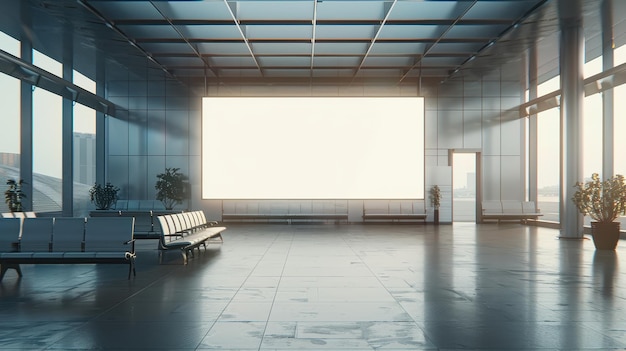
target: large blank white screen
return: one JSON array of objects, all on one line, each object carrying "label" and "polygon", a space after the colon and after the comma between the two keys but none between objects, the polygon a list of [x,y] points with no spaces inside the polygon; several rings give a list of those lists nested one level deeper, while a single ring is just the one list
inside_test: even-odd
[{"label": "large blank white screen", "polygon": [[202,147],[202,193],[204,199],[424,199],[424,109],[423,98],[398,97],[394,98],[259,98],[221,98],[203,97]]}]

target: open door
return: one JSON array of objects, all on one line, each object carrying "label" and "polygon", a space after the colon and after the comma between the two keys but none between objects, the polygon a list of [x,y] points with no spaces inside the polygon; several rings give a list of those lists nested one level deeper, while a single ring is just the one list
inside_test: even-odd
[{"label": "open door", "polygon": [[453,222],[470,222],[475,223],[479,221],[480,204],[479,195],[480,162],[479,157],[480,153],[475,151],[455,150],[451,153],[452,175],[452,216]]}]

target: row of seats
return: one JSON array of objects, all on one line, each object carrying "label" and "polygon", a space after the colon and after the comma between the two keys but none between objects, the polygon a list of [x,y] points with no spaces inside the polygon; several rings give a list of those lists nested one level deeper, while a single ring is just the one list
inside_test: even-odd
[{"label": "row of seats", "polygon": [[223,241],[221,234],[227,227],[217,227],[217,221],[207,221],[203,211],[192,211],[190,212],[163,215],[157,216],[160,227],[161,237],[159,242],[160,254],[160,260],[162,260],[162,251],[174,249],[180,250],[185,264],[187,263],[187,253],[193,254],[193,249],[203,246],[206,250],[206,242],[210,239],[217,238],[221,241]]},{"label": "row of seats", "polygon": [[134,270],[135,253],[133,235],[134,218],[76,218],[64,217],[60,218],[44,217],[42,218],[0,218],[0,266],[1,264],[0,281],[8,268],[14,268],[21,277],[19,264],[56,263],[129,263],[129,273]]}]

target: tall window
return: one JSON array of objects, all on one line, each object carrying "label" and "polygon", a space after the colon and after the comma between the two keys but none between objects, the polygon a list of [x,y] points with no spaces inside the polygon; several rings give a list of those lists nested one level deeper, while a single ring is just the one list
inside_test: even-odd
[{"label": "tall window", "polygon": [[[19,179],[20,162],[20,81],[7,75],[0,73],[0,106],[2,106],[2,113],[0,113],[0,123],[3,127],[0,130],[0,180],[4,183],[8,178]],[[0,33],[0,48],[5,51],[15,56],[19,57],[20,53],[20,42],[1,32]]]},{"label": "tall window", "polygon": [[538,114],[537,139],[538,148],[537,167],[538,207],[544,215],[542,220],[549,221],[559,222],[560,218],[559,213],[559,205],[560,163],[560,112],[558,108],[554,108]]},{"label": "tall window", "polygon": [[[74,202],[73,207],[75,216],[87,216],[90,208],[89,188],[95,183],[96,154],[95,147],[96,111],[90,108],[80,104],[74,104],[73,139],[74,197]],[[96,86],[95,82],[75,70],[73,73],[73,83],[78,86],[95,94],[96,90]]]},{"label": "tall window", "polygon": [[[33,210],[39,212],[46,212],[61,211],[62,206],[62,97],[40,88],[35,88],[33,92],[33,193]],[[57,76],[62,76],[62,64],[33,49],[33,64]]]}]

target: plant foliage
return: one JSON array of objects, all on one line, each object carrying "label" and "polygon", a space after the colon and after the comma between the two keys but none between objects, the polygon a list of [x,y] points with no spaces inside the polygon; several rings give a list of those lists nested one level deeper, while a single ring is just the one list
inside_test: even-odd
[{"label": "plant foliage", "polygon": [[572,199],[581,214],[585,215],[589,215],[594,221],[606,223],[613,222],[621,215],[626,214],[626,183],[623,175],[617,175],[603,181],[601,181],[597,173],[593,173],[591,180],[584,183],[580,182],[575,185],[576,191]]},{"label": "plant foliage", "polygon": [[118,192],[120,189],[108,182],[104,186],[96,183],[89,191],[91,201],[93,202],[98,210],[105,210],[110,209],[113,204],[117,201],[118,197]]},{"label": "plant foliage", "polygon": [[162,202],[166,209],[171,210],[177,204],[181,204],[186,197],[187,193],[187,189],[186,176],[179,172],[180,168],[166,168],[164,173],[157,174],[158,179],[155,185],[155,189],[157,189],[156,199]]},{"label": "plant foliage", "polygon": [[5,202],[8,206],[11,212],[19,212],[23,211],[22,203],[22,199],[26,197],[22,190],[22,186],[26,183],[22,178],[18,181],[12,179],[8,179],[6,183],[9,187],[5,192]]},{"label": "plant foliage", "polygon": [[438,209],[440,206],[442,197],[441,190],[438,185],[434,185],[431,189],[430,192],[430,196],[431,202],[435,209]]}]

